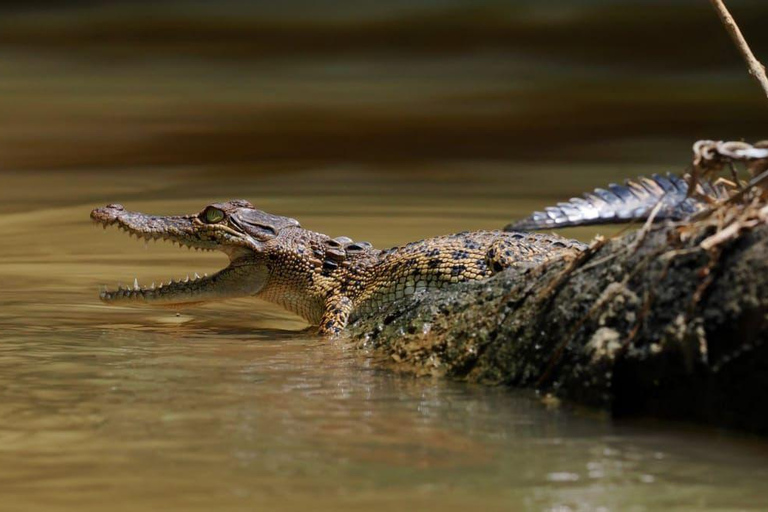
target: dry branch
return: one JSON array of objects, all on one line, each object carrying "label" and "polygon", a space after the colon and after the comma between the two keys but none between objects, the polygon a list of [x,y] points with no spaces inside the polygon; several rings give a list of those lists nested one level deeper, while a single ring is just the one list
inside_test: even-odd
[{"label": "dry branch", "polygon": [[764,94],[768,100],[768,78],[766,75],[765,67],[760,63],[754,55],[735,21],[722,0],[710,0],[727,31],[736,45],[747,65],[749,72],[758,82],[763,90]]}]

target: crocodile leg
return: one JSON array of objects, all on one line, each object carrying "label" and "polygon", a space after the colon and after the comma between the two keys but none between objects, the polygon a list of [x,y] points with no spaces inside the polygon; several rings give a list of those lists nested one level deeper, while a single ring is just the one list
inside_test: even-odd
[{"label": "crocodile leg", "polygon": [[353,310],[353,303],[347,296],[332,296],[327,300],[325,311],[320,322],[318,332],[320,335],[333,337],[337,335],[346,327],[349,317]]},{"label": "crocodile leg", "polygon": [[511,267],[523,265],[527,266],[539,264],[558,254],[563,250],[572,249],[576,251],[582,250],[586,247],[578,242],[557,237],[528,233],[512,233],[509,237],[496,239],[490,246],[485,257],[487,266],[494,274]]}]

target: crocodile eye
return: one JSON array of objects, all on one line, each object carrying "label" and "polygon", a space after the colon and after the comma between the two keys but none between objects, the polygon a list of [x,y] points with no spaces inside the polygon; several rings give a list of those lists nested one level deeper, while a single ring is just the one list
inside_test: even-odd
[{"label": "crocodile eye", "polygon": [[225,217],[225,213],[221,210],[214,207],[210,207],[204,211],[204,222],[213,224],[221,222]]}]

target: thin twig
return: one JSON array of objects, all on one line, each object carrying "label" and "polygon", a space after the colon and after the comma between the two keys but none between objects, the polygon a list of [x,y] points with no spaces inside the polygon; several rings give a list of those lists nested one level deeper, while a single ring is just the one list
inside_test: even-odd
[{"label": "thin twig", "polygon": [[753,178],[740,190],[735,194],[724,201],[719,202],[712,206],[698,212],[689,218],[690,221],[695,221],[702,220],[721,208],[723,205],[734,204],[741,200],[750,190],[768,180],[768,169]]},{"label": "thin twig", "polygon": [[726,7],[723,0],[710,0],[727,31],[736,45],[747,65],[749,72],[758,82],[762,88],[767,99],[768,97],[768,78],[766,75],[765,67],[759,62],[750,49],[738,26]]},{"label": "thin twig", "polygon": [[[664,203],[664,196],[657,201],[657,202],[639,233],[634,243],[623,247],[620,251],[616,251],[602,258],[581,266],[573,272],[573,275],[577,275],[593,268],[601,265],[617,257],[621,256],[627,251],[636,251],[644,241],[657,215]],[[618,239],[620,235],[627,231],[629,227],[633,227],[637,222],[633,220],[629,225],[615,234],[611,239]]]},{"label": "thin twig", "polygon": [[637,251],[644,241],[650,231],[656,217],[658,213],[664,205],[664,199],[662,196],[651,211],[644,225],[638,234],[633,244],[631,244],[631,250]]},{"label": "thin twig", "polygon": [[755,187],[768,179],[768,170],[767,170],[756,176],[749,181],[746,186],[741,189],[738,193],[731,197],[726,201],[726,204],[730,204],[734,203],[738,201],[748,192]]}]

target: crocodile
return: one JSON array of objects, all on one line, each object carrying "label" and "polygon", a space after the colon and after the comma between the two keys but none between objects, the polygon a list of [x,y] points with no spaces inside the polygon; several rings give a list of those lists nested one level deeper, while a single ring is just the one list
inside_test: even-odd
[{"label": "crocodile", "polygon": [[[199,213],[179,216],[158,216],[129,211],[119,204],[111,204],[91,211],[91,219],[104,227],[115,226],[143,240],[162,239],[195,249],[223,251],[229,258],[229,265],[213,275],[142,286],[135,280],[133,286],[119,287],[116,291],[102,290],[100,300],[110,304],[132,304],[183,305],[240,297],[255,297],[275,303],[316,325],[321,335],[337,336],[351,320],[376,312],[393,301],[458,282],[485,279],[514,266],[541,264],[554,258],[573,258],[586,249],[586,244],[557,235],[529,232],[538,229],[643,218],[661,201],[665,204],[661,218],[676,218],[700,209],[707,202],[687,196],[683,180],[656,176],[651,179],[610,186],[608,191],[596,192],[586,199],[563,203],[544,214],[536,214],[502,231],[474,231],[434,237],[383,250],[377,249],[367,242],[356,242],[346,237],[332,238],[324,234],[305,229],[293,218],[275,215],[256,209],[250,202],[241,199],[207,205]],[[713,188],[710,193],[715,197],[719,192]]]}]

